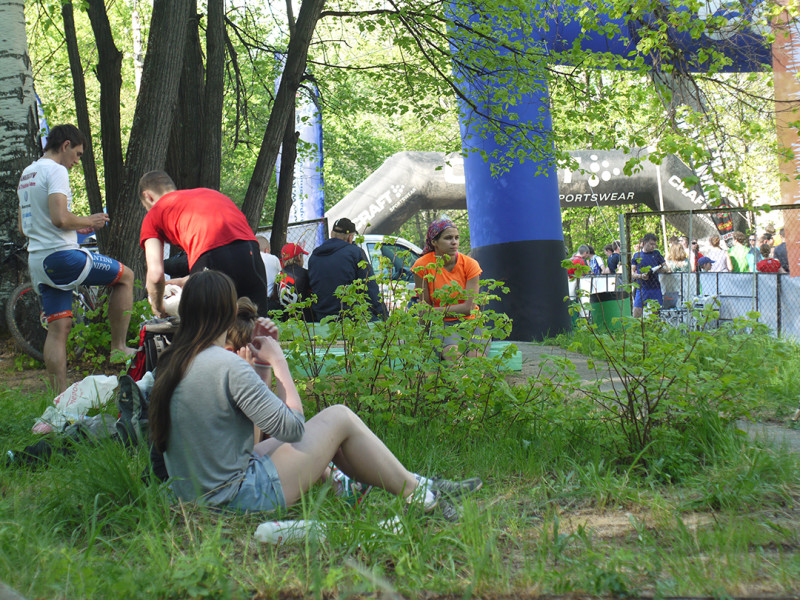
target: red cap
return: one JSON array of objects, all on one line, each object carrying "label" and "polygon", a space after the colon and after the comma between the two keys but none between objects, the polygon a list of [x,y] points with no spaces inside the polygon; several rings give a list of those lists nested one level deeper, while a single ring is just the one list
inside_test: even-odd
[{"label": "red cap", "polygon": [[287,243],[282,247],[281,254],[281,261],[282,267],[286,261],[296,257],[302,254],[308,255],[308,252],[304,250],[302,246],[294,243]]}]

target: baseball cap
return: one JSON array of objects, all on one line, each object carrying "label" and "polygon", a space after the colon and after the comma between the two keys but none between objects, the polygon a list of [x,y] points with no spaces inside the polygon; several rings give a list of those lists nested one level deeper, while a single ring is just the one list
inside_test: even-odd
[{"label": "baseball cap", "polygon": [[334,232],[348,234],[357,232],[355,225],[352,221],[347,218],[341,218],[334,222],[333,229]]},{"label": "baseball cap", "polygon": [[294,243],[287,243],[282,247],[281,254],[281,264],[283,265],[286,261],[296,257],[302,254],[308,255],[308,252],[304,250],[302,246]]},{"label": "baseball cap", "polygon": [[714,261],[708,257],[702,256],[704,257],[699,258],[698,262],[698,266],[701,266],[705,264],[712,264],[716,261]]}]

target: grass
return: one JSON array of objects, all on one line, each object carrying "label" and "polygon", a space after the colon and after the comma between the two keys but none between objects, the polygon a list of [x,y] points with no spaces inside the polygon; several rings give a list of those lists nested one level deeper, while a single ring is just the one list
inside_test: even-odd
[{"label": "grass", "polygon": [[[263,517],[224,514],[172,503],[164,489],[141,481],[148,464],[145,449],[130,451],[112,442],[77,445],[69,456],[55,455],[49,464],[34,470],[0,467],[0,579],[30,598],[268,598],[301,596],[386,594],[478,597],[486,595],[588,594],[673,596],[784,595],[793,593],[800,578],[800,535],[795,527],[800,514],[800,463],[785,449],[754,442],[711,412],[653,442],[662,460],[620,462],[608,453],[605,429],[583,424],[566,397],[533,408],[535,418],[509,424],[500,419],[487,420],[478,427],[458,426],[446,419],[430,419],[410,425],[384,424],[377,432],[412,470],[452,477],[479,475],[486,482],[482,491],[466,501],[459,525],[416,513],[383,492],[374,492],[359,509],[341,504],[321,485],[284,517],[318,519],[325,523],[326,539],[276,546],[258,544],[252,535]],[[35,440],[29,428],[51,400],[48,395],[6,388],[0,392],[2,450],[21,448]],[[792,400],[777,378],[795,373],[791,357],[764,380],[760,392],[775,399],[774,415]],[[403,528],[397,533],[381,527],[380,522],[398,516]]]}]

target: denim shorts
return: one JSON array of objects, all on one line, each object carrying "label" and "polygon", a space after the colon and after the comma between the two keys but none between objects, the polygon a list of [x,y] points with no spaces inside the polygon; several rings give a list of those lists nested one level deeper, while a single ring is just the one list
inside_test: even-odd
[{"label": "denim shorts", "polygon": [[258,457],[253,455],[245,471],[243,480],[237,495],[224,508],[242,512],[271,512],[285,509],[286,505],[281,483],[276,469],[269,456]]}]

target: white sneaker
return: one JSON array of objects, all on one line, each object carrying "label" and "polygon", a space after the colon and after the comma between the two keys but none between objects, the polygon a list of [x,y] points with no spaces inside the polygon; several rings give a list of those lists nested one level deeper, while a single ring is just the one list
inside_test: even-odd
[{"label": "white sneaker", "polygon": [[410,504],[419,504],[423,511],[427,513],[432,511],[437,507],[439,499],[439,492],[432,488],[430,480],[426,480],[422,481],[419,476],[414,476],[417,477],[418,484],[413,493],[405,500]]}]

